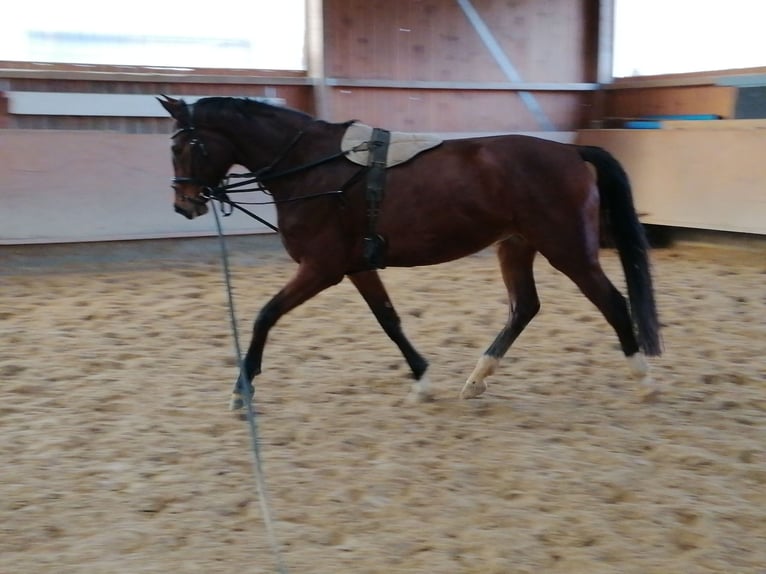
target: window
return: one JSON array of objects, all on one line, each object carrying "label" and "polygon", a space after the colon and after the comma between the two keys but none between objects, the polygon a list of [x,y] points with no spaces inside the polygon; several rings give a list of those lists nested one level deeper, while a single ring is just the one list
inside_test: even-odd
[{"label": "window", "polygon": [[95,2],[88,0],[40,0],[36,2],[18,2],[14,4],[13,16],[0,19],[0,60],[118,65],[301,70],[306,68],[304,53],[305,19],[305,0],[215,0],[204,2],[171,3],[152,0],[132,0],[123,3]]},{"label": "window", "polygon": [[613,76],[620,77],[717,70],[766,66],[766,34],[762,31],[766,20],[766,2],[750,0],[705,1],[693,0],[615,0]]}]

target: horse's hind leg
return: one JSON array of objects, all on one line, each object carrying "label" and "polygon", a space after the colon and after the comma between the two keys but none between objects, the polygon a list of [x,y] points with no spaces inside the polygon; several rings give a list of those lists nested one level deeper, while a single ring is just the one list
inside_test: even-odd
[{"label": "horse's hind leg", "polygon": [[597,249],[580,249],[570,243],[567,254],[559,257],[546,254],[551,264],[572,279],[582,292],[599,310],[614,330],[634,376],[642,381],[643,400],[652,400],[659,394],[649,373],[649,369],[643,354],[640,352],[626,300],[605,274],[599,262]]},{"label": "horse's hind leg", "polygon": [[419,401],[429,400],[431,397],[426,374],[428,363],[414,348],[404,334],[401,328],[401,321],[393,306],[377,271],[371,270],[352,274],[348,276],[368,305],[384,331],[399,348],[408,364],[416,381],[413,387],[412,398]]},{"label": "horse's hind leg", "polygon": [[509,316],[505,326],[479,360],[460,393],[462,399],[474,398],[482,394],[488,387],[484,379],[493,373],[499,362],[519,335],[539,310],[540,306],[534,279],[533,266],[536,250],[522,239],[512,237],[501,242],[496,246],[503,279],[507,289],[509,298]]}]

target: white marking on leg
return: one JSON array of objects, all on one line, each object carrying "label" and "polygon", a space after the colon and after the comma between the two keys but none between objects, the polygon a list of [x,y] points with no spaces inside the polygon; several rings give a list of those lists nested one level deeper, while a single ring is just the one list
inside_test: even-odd
[{"label": "white marking on leg", "polygon": [[640,398],[643,402],[652,402],[657,400],[661,394],[661,390],[659,386],[654,380],[651,375],[649,366],[645,357],[642,352],[638,352],[627,358],[631,372],[636,379],[640,381],[640,386],[638,390]]},{"label": "white marking on leg", "polygon": [[484,393],[487,388],[487,383],[483,380],[488,376],[493,374],[499,363],[499,358],[494,357],[485,354],[480,357],[475,368],[467,380],[460,394],[460,399],[468,399],[477,397]]},{"label": "white marking on leg", "polygon": [[420,403],[432,401],[434,398],[431,390],[430,379],[425,371],[422,376],[412,384],[411,392],[408,397],[410,402]]},{"label": "white marking on leg", "polygon": [[244,407],[244,400],[239,392],[234,392],[231,396],[229,406],[229,411],[238,411]]},{"label": "white marking on leg", "polygon": [[649,366],[643,353],[637,351],[636,353],[627,358],[631,371],[637,379],[642,379],[649,374]]}]

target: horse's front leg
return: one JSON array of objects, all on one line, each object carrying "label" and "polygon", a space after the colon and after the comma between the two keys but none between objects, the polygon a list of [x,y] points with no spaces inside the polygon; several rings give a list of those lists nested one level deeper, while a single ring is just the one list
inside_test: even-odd
[{"label": "horse's front leg", "polygon": [[252,379],[261,373],[262,358],[265,345],[269,331],[283,315],[306,301],[325,289],[341,281],[343,277],[343,272],[333,272],[326,266],[301,264],[296,274],[283,289],[278,292],[262,309],[255,320],[251,341],[241,367],[239,376],[234,386],[230,409],[237,410],[244,406],[243,392],[248,390],[251,397],[253,390]]},{"label": "horse's front leg", "polygon": [[349,275],[349,278],[367,303],[383,330],[398,347],[402,353],[410,368],[415,382],[410,396],[412,400],[419,402],[431,400],[432,397],[426,372],[428,365],[427,361],[416,351],[402,331],[400,319],[392,304],[378,273],[374,269]]}]

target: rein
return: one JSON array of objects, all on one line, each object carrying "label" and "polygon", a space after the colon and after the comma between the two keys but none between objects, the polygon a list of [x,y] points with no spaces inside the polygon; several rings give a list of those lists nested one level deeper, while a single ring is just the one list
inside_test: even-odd
[{"label": "rein", "polygon": [[[281,200],[273,199],[260,202],[248,202],[234,201],[229,197],[229,193],[263,192],[271,196],[270,191],[264,187],[264,183],[293,175],[330,162],[358,151],[363,151],[369,143],[364,142],[348,150],[338,152],[302,165],[273,173],[276,167],[296,145],[305,133],[305,129],[301,129],[280,154],[270,164],[255,172],[229,174],[222,180],[224,183],[215,187],[203,185],[202,199],[218,201],[221,205],[221,212],[224,217],[230,216],[235,208],[276,232],[280,231],[276,226],[242,206],[247,205],[255,205],[280,204],[324,197],[341,195],[367,171],[367,167],[362,168],[337,190],[313,193]],[[190,142],[191,147],[199,150],[204,158],[207,154],[204,143],[195,136]],[[172,183],[200,183],[195,177],[174,177]],[[172,137],[184,131],[196,132],[194,125],[177,130]],[[232,183],[229,181],[236,178],[245,180]]]},{"label": "rein", "polygon": [[[258,172],[236,173],[229,174],[223,179],[226,183],[215,187],[207,187],[209,194],[208,198],[215,198],[219,195],[227,195],[231,193],[240,193],[261,191],[270,195],[272,194],[263,186],[265,182],[275,180],[299,173],[330,162],[341,157],[345,157],[351,153],[359,150],[365,143],[345,151],[341,151],[326,157],[292,168],[272,174],[268,173],[278,161]],[[341,189],[311,194],[279,200],[256,203],[250,203],[251,205],[288,203],[305,199],[309,199],[342,193],[348,184],[344,184]],[[235,183],[228,183],[230,179],[246,179]],[[254,183],[255,187],[238,189]]]},{"label": "rein", "polygon": [[221,254],[223,272],[228,304],[229,317],[233,335],[235,353],[240,372],[237,386],[243,399],[250,434],[253,458],[252,463],[261,511],[274,558],[276,567],[279,574],[287,574],[287,569],[283,561],[280,545],[275,531],[274,522],[270,508],[260,445],[260,437],[258,429],[256,410],[253,405],[254,395],[249,383],[245,379],[240,340],[237,327],[230,265],[225,237],[218,212],[214,209],[214,213]]},{"label": "rein", "polygon": [[[278,200],[273,198],[267,201],[253,202],[235,201],[229,198],[229,193],[263,192],[271,196],[271,191],[263,187],[263,182],[307,170],[345,155],[354,150],[348,150],[308,164],[302,165],[280,173],[274,174],[267,178],[259,177],[256,173],[228,174],[224,181],[235,178],[246,178],[244,182],[228,183],[214,187],[205,187],[202,198],[218,201],[222,205],[228,205],[229,209],[222,208],[222,213],[224,217],[230,216],[235,208],[274,231],[279,232],[277,227],[243,206],[244,205],[255,205],[282,204],[331,196],[342,196],[345,192],[368,168],[364,167],[357,171],[340,189],[314,193]],[[256,187],[237,189],[254,183]]]},{"label": "rein", "polygon": [[[214,206],[213,210],[220,246],[223,272],[228,303],[228,309],[234,342],[234,350],[239,368],[237,388],[242,398],[250,433],[253,457],[252,462],[261,512],[277,570],[281,574],[288,574],[282,558],[281,547],[275,531],[274,521],[271,513],[261,452],[256,410],[254,406],[254,390],[246,379],[242,353],[237,326],[228,250],[219,213]],[[220,203],[221,216],[229,216],[237,209],[274,231],[279,232],[277,227],[243,206],[247,202],[236,202],[229,198],[229,193],[262,192],[272,196],[270,191],[264,187],[264,183],[293,175],[330,162],[356,151],[360,151],[370,144],[366,142],[346,151],[341,151],[299,166],[276,172],[276,167],[295,146],[306,131],[302,128],[281,154],[267,166],[258,171],[239,174],[228,174],[219,185],[210,186],[194,177],[193,171],[186,177],[173,177],[172,184],[190,183],[202,187],[200,196],[186,199],[195,202],[214,200]],[[331,196],[341,195],[371,169],[369,165],[359,169],[337,190],[326,191],[278,200],[273,198],[267,202],[253,202],[249,204],[278,204]],[[203,158],[208,155],[203,141],[197,137],[195,128],[190,120],[189,125],[176,132],[190,131],[193,136],[189,143],[193,161],[199,153]],[[234,178],[242,181],[230,182]]]}]

